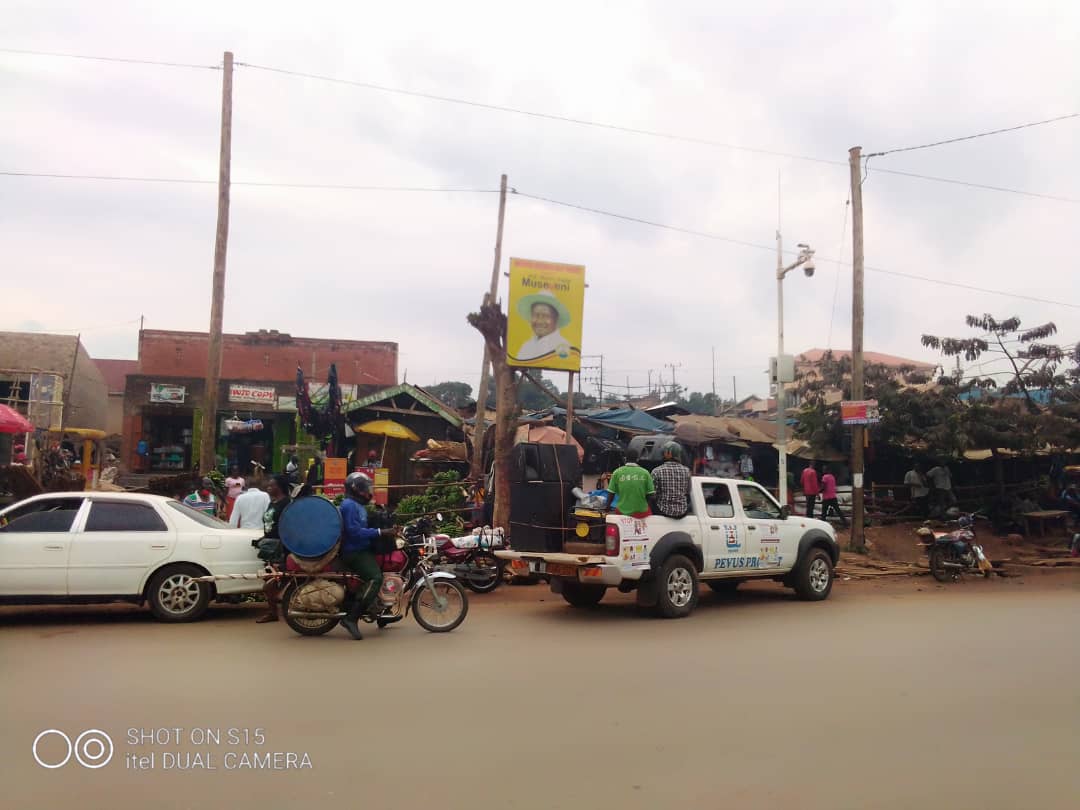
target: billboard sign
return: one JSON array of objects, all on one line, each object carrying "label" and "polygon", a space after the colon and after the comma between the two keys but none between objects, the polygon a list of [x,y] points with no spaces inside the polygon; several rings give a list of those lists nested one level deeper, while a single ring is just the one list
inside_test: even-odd
[{"label": "billboard sign", "polygon": [[881,422],[877,400],[863,400],[859,401],[841,401],[841,420],[844,425],[866,425],[875,424]]},{"label": "billboard sign", "polygon": [[235,403],[246,403],[271,406],[271,408],[275,407],[277,399],[276,389],[271,386],[261,386],[236,383],[229,385],[229,401]]},{"label": "billboard sign", "polygon": [[510,289],[508,313],[507,360],[511,366],[580,372],[585,275],[584,266],[510,258]]},{"label": "billboard sign", "polygon": [[157,383],[151,383],[149,402],[154,403],[181,404],[185,403],[186,393],[186,387],[181,385],[176,385]]}]

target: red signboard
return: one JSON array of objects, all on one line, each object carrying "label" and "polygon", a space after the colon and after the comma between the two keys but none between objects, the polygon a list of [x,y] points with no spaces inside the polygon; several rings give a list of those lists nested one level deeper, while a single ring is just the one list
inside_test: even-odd
[{"label": "red signboard", "polygon": [[864,400],[860,401],[841,401],[841,417],[843,425],[866,425],[880,422],[880,417],[877,400]]}]

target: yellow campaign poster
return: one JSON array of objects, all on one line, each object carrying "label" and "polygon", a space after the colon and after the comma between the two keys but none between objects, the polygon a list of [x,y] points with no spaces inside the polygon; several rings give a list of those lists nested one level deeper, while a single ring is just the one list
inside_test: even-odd
[{"label": "yellow campaign poster", "polygon": [[585,277],[584,266],[511,258],[507,345],[508,364],[515,366],[578,372],[580,368]]}]

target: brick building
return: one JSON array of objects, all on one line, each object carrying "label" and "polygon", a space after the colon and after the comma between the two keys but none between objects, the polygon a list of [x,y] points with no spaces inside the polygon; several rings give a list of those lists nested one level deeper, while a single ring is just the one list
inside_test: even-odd
[{"label": "brick building", "polygon": [[[273,330],[223,335],[222,373],[218,397],[217,454],[222,465],[236,466],[249,473],[253,461],[272,471],[281,471],[286,463],[281,449],[298,441],[295,399],[296,367],[302,368],[316,403],[324,393],[329,366],[335,363],[346,402],[397,382],[398,346],[391,342],[298,338]],[[189,470],[198,458],[208,353],[207,333],[154,330],[140,331],[138,368],[127,376],[124,398],[122,459],[130,470],[155,471]],[[137,451],[140,439],[147,441],[149,456],[140,456]]]}]

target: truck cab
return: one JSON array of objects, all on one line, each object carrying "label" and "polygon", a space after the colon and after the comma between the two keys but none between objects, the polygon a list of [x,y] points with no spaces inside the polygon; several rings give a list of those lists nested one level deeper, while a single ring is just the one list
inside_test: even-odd
[{"label": "truck cab", "polygon": [[562,552],[515,549],[496,553],[518,572],[549,577],[552,589],[576,608],[598,604],[610,586],[625,592],[636,591],[639,606],[655,609],[662,616],[672,618],[688,615],[696,606],[700,581],[717,591],[733,591],[740,582],[752,579],[773,579],[793,588],[805,600],[822,600],[830,594],[839,551],[834,529],[827,522],[789,514],[763,487],[752,481],[694,476],[691,481],[688,515],[676,519],[657,514],[642,518],[582,507],[575,508],[570,516],[573,539],[564,541]]}]

